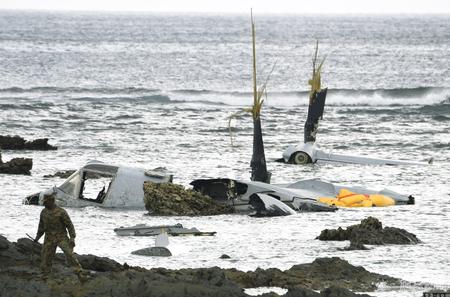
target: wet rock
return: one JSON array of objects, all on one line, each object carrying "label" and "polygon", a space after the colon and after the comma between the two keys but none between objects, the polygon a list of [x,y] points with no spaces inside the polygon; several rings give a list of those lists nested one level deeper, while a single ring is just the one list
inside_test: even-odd
[{"label": "wet rock", "polygon": [[416,244],[421,242],[414,234],[410,233],[403,229],[392,227],[383,227],[381,222],[377,219],[373,217],[369,217],[363,220],[362,220],[360,224],[350,226],[345,229],[340,228],[336,229],[324,229],[316,239],[327,241],[338,241],[349,240],[356,243],[373,245],[396,244]]},{"label": "wet rock", "polygon": [[9,248],[9,241],[4,236],[0,235],[0,250],[5,250]]},{"label": "wet rock", "polygon": [[172,256],[170,250],[164,247],[148,247],[150,248],[145,248],[141,249],[131,252],[131,253],[135,255],[150,256],[167,257]]},{"label": "wet rock", "polygon": [[147,181],[144,184],[144,200],[146,208],[151,215],[184,215],[188,216],[201,215],[216,215],[233,213],[234,211],[233,207],[219,203],[207,196],[193,190],[184,188],[183,186],[170,183],[154,183]]},{"label": "wet rock", "polygon": [[399,285],[401,280],[384,275],[372,273],[360,266],[353,266],[348,262],[337,257],[331,258],[317,258],[314,262],[305,264],[296,265],[289,269],[284,271],[275,268],[265,269],[257,269],[254,271],[244,272],[233,269],[229,269],[226,273],[228,278],[235,281],[243,287],[247,288],[269,286],[274,286],[291,289],[292,288],[306,288],[316,290],[323,290],[332,286],[337,286],[356,291],[375,291],[377,283],[384,282],[389,285]]},{"label": "wet rock", "polygon": [[[41,279],[39,270],[41,245],[29,239],[20,239],[15,243],[11,243],[4,237],[0,235],[0,285],[0,297],[21,296],[76,296],[80,297],[91,296],[150,296],[154,297],[173,296],[192,297],[196,296],[213,297],[241,297],[248,296],[243,292],[243,288],[276,286],[288,289],[287,297],[301,296],[310,297],[346,297],[367,296],[353,293],[348,290],[365,291],[370,291],[374,289],[377,282],[399,285],[401,280],[377,274],[371,273],[361,267],[354,266],[339,258],[318,258],[312,263],[297,265],[288,270],[284,271],[277,269],[258,269],[252,272],[244,272],[233,269],[222,269],[217,267],[207,268],[173,270],[161,268],[147,269],[120,264],[112,260],[91,255],[76,255],[84,269],[88,271],[89,276],[82,284],[65,262],[63,254],[58,254],[53,263],[53,271],[47,282]],[[323,290],[320,294],[312,290]]]},{"label": "wet rock", "polygon": [[105,257],[100,257],[92,255],[77,255],[77,258],[80,263],[84,269],[96,271],[100,272],[115,271],[121,271],[128,268],[126,268],[124,264],[124,266],[115,261]]},{"label": "wet rock", "polygon": [[230,259],[231,257],[230,256],[226,254],[222,254],[220,257],[220,259]]},{"label": "wet rock", "polygon": [[45,178],[52,178],[56,177],[63,178],[65,179],[69,177],[74,173],[77,171],[75,170],[62,170],[58,171],[53,174],[49,174],[42,176]]},{"label": "wet rock", "polygon": [[346,247],[342,248],[338,248],[339,251],[345,251],[362,250],[370,250],[365,245],[358,241],[350,241],[350,245]]},{"label": "wet rock", "polygon": [[56,150],[57,147],[48,144],[48,138],[44,138],[38,139],[31,141],[27,141],[23,138],[19,136],[0,136],[0,149],[19,150]]},{"label": "wet rock", "polygon": [[7,174],[17,174],[30,175],[33,164],[32,159],[28,158],[14,158],[7,162],[3,163],[2,161],[0,164],[0,173]]},{"label": "wet rock", "polygon": [[336,286],[332,286],[323,290],[319,293],[316,292],[310,289],[302,288],[297,288],[291,289],[282,297],[371,297],[370,295],[364,294],[358,294],[344,288]]},{"label": "wet rock", "polygon": [[370,295],[364,294],[357,294],[347,289],[341,287],[335,286],[333,286],[321,291],[320,296],[327,297],[371,297]]}]

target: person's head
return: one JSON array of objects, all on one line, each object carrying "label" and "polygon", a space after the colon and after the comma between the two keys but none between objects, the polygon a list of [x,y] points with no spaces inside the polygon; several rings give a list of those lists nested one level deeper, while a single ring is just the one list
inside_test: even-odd
[{"label": "person's head", "polygon": [[43,198],[43,204],[46,208],[51,209],[55,207],[56,206],[55,202],[55,198],[54,194],[45,194]]}]

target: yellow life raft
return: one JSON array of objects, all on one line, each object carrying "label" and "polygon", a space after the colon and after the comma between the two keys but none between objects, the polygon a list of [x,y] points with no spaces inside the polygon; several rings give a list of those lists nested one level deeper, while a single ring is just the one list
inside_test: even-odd
[{"label": "yellow life raft", "polygon": [[352,192],[347,189],[341,189],[336,197],[322,197],[318,198],[318,201],[329,205],[341,207],[383,207],[388,206],[395,205],[395,200],[390,197],[384,195],[378,194],[361,194]]}]

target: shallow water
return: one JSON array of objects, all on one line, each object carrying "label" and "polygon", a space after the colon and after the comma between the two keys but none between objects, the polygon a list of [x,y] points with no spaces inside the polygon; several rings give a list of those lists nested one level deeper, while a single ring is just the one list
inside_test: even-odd
[{"label": "shallow water", "polygon": [[[176,268],[221,266],[249,270],[273,267],[286,269],[295,264],[310,262],[319,257],[338,256],[372,271],[414,281],[449,286],[450,262],[449,178],[450,174],[450,103],[448,18],[375,18],[366,24],[369,31],[359,31],[362,19],[348,17],[338,21],[325,18],[280,18],[258,18],[261,53],[265,58],[280,57],[263,111],[263,126],[267,160],[274,184],[316,177],[340,183],[390,189],[416,197],[416,205],[363,209],[342,209],[334,213],[305,213],[279,218],[254,218],[238,215],[202,217],[148,217],[143,210],[111,210],[99,208],[68,209],[78,233],[76,252],[110,257],[134,266]],[[251,154],[252,129],[250,118],[244,115],[233,122],[234,147],[230,145],[227,116],[251,103],[249,72],[249,53],[247,17],[222,17],[211,30],[211,17],[164,18],[157,16],[39,14],[11,17],[12,12],[0,12],[0,115],[0,134],[18,134],[28,139],[47,137],[59,150],[46,152],[20,151],[3,151],[3,160],[21,156],[34,158],[32,176],[0,175],[0,233],[13,240],[36,232],[41,207],[21,205],[25,196],[63,182],[58,178],[43,179],[43,175],[66,169],[75,169],[92,159],[147,168],[165,166],[175,175],[174,182],[186,185],[193,179],[223,177],[248,180]],[[434,156],[434,164],[427,166],[377,166],[326,164],[302,166],[280,164],[271,161],[280,157],[284,148],[301,140],[306,110],[306,83],[314,40],[311,36],[283,30],[287,25],[307,31],[300,25],[312,21],[317,25],[317,35],[324,36],[324,52],[330,53],[324,75],[326,86],[330,86],[324,118],[320,125],[318,140],[322,147],[335,152],[403,159],[424,160]],[[424,242],[414,246],[391,246],[374,247],[369,251],[337,251],[345,242],[321,242],[315,239],[322,229],[355,224],[369,215],[376,216],[386,225],[405,228]],[[186,227],[196,227],[202,231],[217,231],[214,237],[171,237],[169,248],[175,256],[168,258],[150,258],[131,255],[131,251],[154,244],[152,238],[117,237],[112,229],[139,223],[152,225],[182,223]],[[381,288],[377,296],[422,296],[420,287]],[[330,49],[336,40],[343,41],[350,37],[344,48]],[[115,32],[104,29],[124,23],[129,25]],[[331,35],[326,25],[339,23]],[[393,27],[403,34],[393,39]],[[306,64],[292,68],[291,60]],[[218,259],[223,254],[231,255],[231,260]],[[293,50],[292,41],[303,45]],[[34,34],[26,30],[30,26],[34,28]],[[218,34],[206,34],[207,28]]]}]

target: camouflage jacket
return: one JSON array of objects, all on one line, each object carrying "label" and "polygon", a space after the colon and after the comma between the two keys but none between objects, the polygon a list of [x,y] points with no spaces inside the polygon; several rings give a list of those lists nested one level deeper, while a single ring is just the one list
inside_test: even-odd
[{"label": "camouflage jacket", "polygon": [[52,211],[46,208],[43,209],[40,215],[40,219],[39,224],[37,235],[40,238],[45,232],[46,238],[62,238],[67,237],[67,230],[71,238],[75,238],[76,235],[74,227],[69,216],[65,210],[59,207],[55,207]]}]

